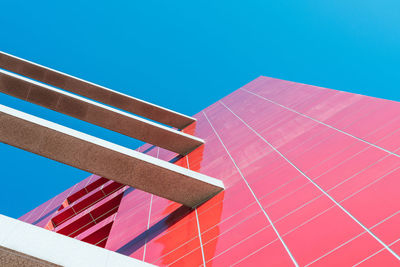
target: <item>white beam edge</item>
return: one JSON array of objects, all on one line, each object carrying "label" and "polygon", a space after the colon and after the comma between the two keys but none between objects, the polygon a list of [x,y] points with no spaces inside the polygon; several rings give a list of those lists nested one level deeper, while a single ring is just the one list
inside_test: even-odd
[{"label": "white beam edge", "polygon": [[0,69],[0,73],[2,73],[30,83],[37,85],[50,91],[53,91],[63,95],[71,97],[83,102],[100,107],[101,108],[105,109],[118,114],[122,116],[125,116],[130,118],[147,124],[178,135],[184,136],[191,139],[195,140],[204,144],[204,140],[195,136],[190,135],[185,133],[165,126],[154,122],[117,109],[111,107],[77,95],[68,92],[48,85],[25,77],[18,74],[13,73],[3,69]]},{"label": "white beam edge", "polygon": [[122,267],[137,266],[154,266],[154,265],[99,247],[89,244],[85,242],[56,233],[0,214],[0,246],[34,257],[56,264],[69,267],[84,267],[88,266],[105,267],[111,267],[118,266]]},{"label": "white beam edge", "polygon": [[105,148],[128,156],[150,164],[191,178],[220,188],[225,189],[222,181],[208,176],[176,165],[150,156],[136,151],[110,142],[84,133],[72,129],[37,117],[11,108],[0,104],[0,112],[7,114],[12,116],[50,129],[79,139]]},{"label": "white beam edge", "polygon": [[94,83],[62,72],[39,64],[31,61],[26,60],[21,58],[7,53],[2,51],[0,51],[0,53],[2,53],[10,57],[12,57],[19,60],[20,61],[25,62],[56,73],[87,83],[100,88],[107,91],[127,97],[139,102],[145,103],[145,104],[165,111],[173,113],[179,116],[181,116],[194,121],[197,121],[197,119],[193,117],[180,113],[175,111],[149,102],[120,92],[116,91],[100,85]]}]

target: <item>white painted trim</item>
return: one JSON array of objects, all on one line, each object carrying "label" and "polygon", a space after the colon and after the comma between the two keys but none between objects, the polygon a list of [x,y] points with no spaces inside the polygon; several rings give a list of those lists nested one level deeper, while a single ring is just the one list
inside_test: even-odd
[{"label": "white painted trim", "polygon": [[20,80],[27,82],[34,85],[40,86],[40,87],[52,92],[56,92],[58,94],[70,97],[75,99],[86,104],[93,105],[106,110],[131,119],[137,121],[139,121],[150,126],[161,129],[167,132],[170,132],[177,135],[186,137],[186,138],[195,140],[204,144],[204,140],[201,139],[195,136],[190,135],[183,132],[165,126],[142,118],[134,115],[111,107],[71,93],[56,88],[43,83],[38,82],[20,75],[1,69],[0,70],[0,74],[2,74],[13,77]]},{"label": "white painted trim", "polygon": [[107,149],[115,151],[151,164],[177,173],[219,187],[224,188],[223,181],[207,176],[203,174],[186,169],[179,166],[150,156],[136,151],[110,142],[72,129],[37,117],[2,105],[0,105],[0,112],[50,129],[82,140],[86,142],[101,146]]},{"label": "white painted trim", "polygon": [[0,214],[0,246],[50,262],[59,265],[69,267],[84,267],[88,266],[109,267],[154,266],[150,264],[121,254],[68,237],[6,216]]},{"label": "white painted trim", "polygon": [[1,51],[0,52],[1,53],[25,63],[31,64],[36,66],[47,70],[53,72],[60,74],[64,76],[72,78],[80,81],[86,83],[93,85],[107,91],[127,97],[139,102],[141,102],[147,105],[155,107],[158,109],[162,109],[162,110],[170,112],[180,116],[182,116],[193,120],[196,121],[196,118],[191,117],[177,112],[157,105],[151,103],[131,96],[127,95],[111,89],[105,87],[76,77],[56,70],[52,69],[36,63],[17,57]]}]

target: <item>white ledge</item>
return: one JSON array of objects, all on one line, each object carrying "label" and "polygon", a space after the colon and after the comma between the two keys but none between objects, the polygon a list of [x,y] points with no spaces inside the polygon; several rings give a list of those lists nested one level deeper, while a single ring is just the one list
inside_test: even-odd
[{"label": "white ledge", "polygon": [[[118,266],[122,267],[137,266],[154,266],[148,263],[111,251],[47,230],[0,214],[0,247],[4,247],[10,250],[2,254],[2,260],[6,261],[15,260],[15,255],[22,257],[25,266],[47,266],[47,264],[39,265],[36,260],[38,259],[51,263],[58,266],[75,267],[85,267],[89,266],[104,267],[111,267]],[[19,262],[15,262],[13,266],[17,266]]]},{"label": "white ledge", "polygon": [[202,139],[181,132],[116,109],[64,91],[32,80],[0,69],[0,92],[25,100],[73,117],[131,137],[166,149],[182,155],[186,155],[204,143]]},{"label": "white ledge", "polygon": [[0,141],[5,143],[31,152],[78,168],[130,186],[174,201],[190,207],[194,207],[204,202],[224,189],[223,182],[219,180],[175,165],[118,145],[48,121],[16,110],[0,104]]},{"label": "white ledge", "polygon": [[43,66],[14,56],[0,51],[0,68],[8,70],[36,80],[40,81],[77,94],[141,116],[176,128],[181,129],[196,121],[196,119],[168,109],[162,107],[107,88],[72,76]]}]

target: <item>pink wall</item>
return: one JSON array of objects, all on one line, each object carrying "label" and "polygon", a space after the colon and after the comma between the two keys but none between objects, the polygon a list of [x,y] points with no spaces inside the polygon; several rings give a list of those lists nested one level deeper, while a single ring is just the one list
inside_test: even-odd
[{"label": "pink wall", "polygon": [[[125,190],[104,247],[158,265],[183,265],[198,266],[204,263],[208,266],[251,265],[261,266],[278,264],[282,266],[292,266],[296,263],[302,266],[309,264],[325,266],[329,264],[338,266],[355,264],[388,266],[397,265],[400,252],[400,178],[400,162],[398,150],[400,146],[400,103],[265,77],[259,77],[196,115],[197,123],[184,131],[204,139],[206,144],[180,160],[176,164],[224,180],[226,190],[193,211],[170,201],[136,190]],[[51,211],[58,208],[67,196],[85,186],[85,180],[74,188],[68,190],[19,219],[32,223],[41,220],[37,225],[44,226],[53,215]],[[170,160],[177,155],[155,147],[147,154],[166,160]],[[139,151],[145,151],[151,145],[144,145]]]}]

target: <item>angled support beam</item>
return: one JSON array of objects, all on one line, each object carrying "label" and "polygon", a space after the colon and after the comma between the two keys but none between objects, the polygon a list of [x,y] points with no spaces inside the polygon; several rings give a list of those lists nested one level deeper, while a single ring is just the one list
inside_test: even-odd
[{"label": "angled support beam", "polygon": [[53,110],[102,127],[166,149],[182,155],[186,155],[204,143],[202,139],[195,137],[173,129],[141,118],[133,115],[69,93],[0,69],[0,92],[16,97],[29,102],[34,103]]},{"label": "angled support beam", "polygon": [[199,205],[224,189],[223,182],[219,180],[175,165],[109,142],[33,116],[4,106],[0,104],[0,142],[8,144],[22,149],[110,179],[182,204],[191,207]]},{"label": "angled support beam", "polygon": [[98,85],[40,65],[5,53],[0,51],[0,68],[8,70],[36,80],[97,101],[135,114],[179,129],[183,129],[197,119],[173,111],[150,103],[109,89]]}]

